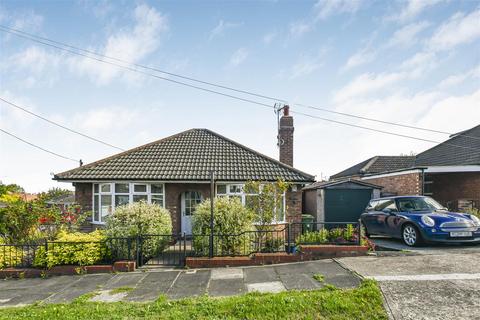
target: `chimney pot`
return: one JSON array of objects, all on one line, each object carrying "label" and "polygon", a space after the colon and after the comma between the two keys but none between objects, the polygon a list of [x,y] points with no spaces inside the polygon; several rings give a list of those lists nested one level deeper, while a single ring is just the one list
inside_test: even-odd
[{"label": "chimney pot", "polygon": [[283,109],[283,115],[285,116],[289,116],[289,105],[285,105]]}]

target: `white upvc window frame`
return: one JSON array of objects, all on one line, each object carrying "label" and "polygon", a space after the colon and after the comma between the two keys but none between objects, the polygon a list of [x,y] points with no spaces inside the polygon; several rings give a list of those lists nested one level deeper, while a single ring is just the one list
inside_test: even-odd
[{"label": "white upvc window frame", "polygon": [[[116,205],[116,195],[127,196],[128,194],[129,200],[129,204],[135,203],[133,202],[134,196],[139,195],[147,195],[147,203],[152,203],[152,196],[161,198],[161,207],[165,207],[165,182],[151,182],[153,181],[146,182],[117,181],[113,182],[92,182],[92,224],[105,224],[105,217],[114,212]],[[101,202],[103,196],[111,196],[111,206],[108,214],[102,217],[101,212]],[[128,192],[117,193],[115,189],[115,184],[128,184],[129,188]],[[134,192],[135,185],[146,185],[146,192]],[[162,193],[152,193],[152,185],[162,185]],[[95,215],[96,211],[95,204],[95,197],[98,196],[98,215],[99,219],[96,219]],[[102,191],[102,185],[110,185],[110,192]],[[98,192],[95,192],[95,185],[98,185]]]},{"label": "white upvc window frame", "polygon": [[[217,184],[216,185],[216,196],[236,197],[240,197],[242,205],[244,205],[245,207],[246,201],[246,196],[254,196],[258,194],[245,193],[244,190],[244,184],[240,183],[219,183]],[[271,223],[274,224],[278,224],[285,223],[286,221],[286,192],[284,192],[282,196],[283,208],[283,219],[279,220],[278,221],[276,215]],[[226,193],[218,193],[218,187],[219,185],[226,186]],[[229,188],[234,186],[240,186],[240,192],[232,192]],[[263,185],[260,185],[260,189],[262,189]]]}]

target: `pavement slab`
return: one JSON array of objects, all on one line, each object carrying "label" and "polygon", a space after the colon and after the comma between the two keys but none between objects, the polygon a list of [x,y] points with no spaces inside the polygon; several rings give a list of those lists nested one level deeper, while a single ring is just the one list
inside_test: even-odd
[{"label": "pavement slab", "polygon": [[243,269],[239,268],[220,268],[216,269],[212,269],[211,274],[211,280],[230,279],[243,279],[244,275],[243,274]]},{"label": "pavement slab", "polygon": [[166,272],[148,272],[144,278],[138,283],[136,288],[128,293],[124,300],[129,301],[153,301],[157,299],[161,294],[166,294],[181,271],[168,271]]},{"label": "pavement slab", "polygon": [[265,282],[278,281],[280,280],[279,276],[276,272],[274,267],[268,266],[270,267],[259,267],[245,268],[244,271],[245,282],[248,283],[260,283]]},{"label": "pavement slab", "polygon": [[227,296],[231,296],[246,293],[246,286],[243,279],[235,278],[237,279],[229,279],[215,280],[211,279],[208,288],[208,295],[218,297]]},{"label": "pavement slab", "polygon": [[108,282],[101,288],[106,290],[124,287],[128,287],[132,288],[136,287],[137,283],[147,276],[147,274],[141,273],[136,273],[134,274],[118,274],[113,277],[110,280],[109,278]]},{"label": "pavement slab", "polygon": [[196,272],[191,272],[185,271],[181,272],[171,288],[167,292],[167,296],[171,299],[178,299],[191,296],[196,296],[201,295],[206,293],[207,286],[210,279],[210,270],[193,270]]},{"label": "pavement slab", "polygon": [[66,286],[61,290],[57,292],[49,297],[43,302],[48,303],[62,303],[69,302],[75,299],[84,294],[96,291],[104,286],[114,275],[108,274],[98,274],[96,275],[87,275],[80,277],[76,278],[74,282]]},{"label": "pavement slab", "polygon": [[253,283],[247,284],[247,288],[248,292],[252,292],[269,293],[276,293],[281,292],[287,290],[281,281],[273,281],[271,282]]}]

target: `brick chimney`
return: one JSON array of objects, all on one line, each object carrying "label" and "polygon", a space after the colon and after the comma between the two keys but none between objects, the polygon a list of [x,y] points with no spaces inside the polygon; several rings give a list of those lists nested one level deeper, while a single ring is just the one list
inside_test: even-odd
[{"label": "brick chimney", "polygon": [[279,122],[279,130],[278,134],[279,140],[278,139],[279,147],[279,161],[290,166],[293,166],[293,131],[294,133],[293,117],[289,115],[289,106],[285,105],[283,109],[283,114]]}]

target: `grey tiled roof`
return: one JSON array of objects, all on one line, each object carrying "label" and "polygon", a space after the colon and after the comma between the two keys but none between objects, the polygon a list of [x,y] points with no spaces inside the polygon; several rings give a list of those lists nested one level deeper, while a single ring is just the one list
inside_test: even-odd
[{"label": "grey tiled roof", "polygon": [[330,177],[332,179],[337,179],[352,176],[358,176],[362,175],[393,171],[414,167],[415,165],[415,156],[375,156],[353,166],[349,168]]},{"label": "grey tiled roof", "polygon": [[273,181],[280,179],[293,182],[314,182],[314,176],[307,174],[257,152],[218,134],[206,129],[192,129],[124,152],[72,170],[56,174],[53,179],[58,180],[78,181],[85,180],[151,180],[174,181],[208,181],[210,177],[210,170],[214,168],[217,181],[246,181],[250,180]]},{"label": "grey tiled roof", "polygon": [[463,132],[454,135],[448,140],[440,144],[417,155],[416,164],[418,166],[455,166],[476,165],[480,165],[480,124],[478,126]]},{"label": "grey tiled roof", "polygon": [[378,156],[370,158],[347,169],[332,176],[331,179],[337,179],[341,178],[361,175],[395,171],[409,168],[435,166],[457,166],[480,165],[480,125],[468,130],[452,135],[450,139],[431,148],[415,156]]}]

